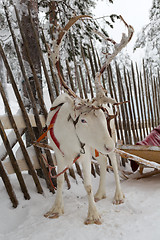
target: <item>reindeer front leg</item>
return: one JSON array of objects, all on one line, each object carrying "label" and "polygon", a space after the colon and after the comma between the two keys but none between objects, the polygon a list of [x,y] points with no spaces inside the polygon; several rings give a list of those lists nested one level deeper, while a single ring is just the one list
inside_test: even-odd
[{"label": "reindeer front leg", "polygon": [[94,198],[96,202],[102,199],[106,198],[106,174],[107,160],[106,156],[105,156],[101,154],[100,154],[98,158],[96,158],[100,166],[100,177],[99,186],[97,191],[94,197]]},{"label": "reindeer front leg", "polygon": [[119,177],[118,168],[116,156],[117,155],[113,152],[112,152],[108,154],[111,160],[112,165],[114,173],[116,185],[116,190],[113,203],[116,204],[120,204],[124,202],[124,199],[125,197],[121,189],[120,181]]},{"label": "reindeer front leg", "polygon": [[[64,213],[64,207],[62,194],[63,188],[64,178],[64,174],[61,174],[57,179],[57,188],[55,201],[53,207],[44,215],[46,218],[50,218],[52,219],[57,218]],[[64,166],[65,167],[63,163],[58,161],[58,160],[57,158],[58,172],[59,173],[64,170]]]},{"label": "reindeer front leg", "polygon": [[85,154],[81,157],[82,161],[82,165],[84,178],[84,186],[88,196],[88,215],[86,221],[84,222],[86,225],[91,224],[101,224],[100,217],[98,211],[97,211],[95,203],[92,189],[91,178],[91,154]]}]

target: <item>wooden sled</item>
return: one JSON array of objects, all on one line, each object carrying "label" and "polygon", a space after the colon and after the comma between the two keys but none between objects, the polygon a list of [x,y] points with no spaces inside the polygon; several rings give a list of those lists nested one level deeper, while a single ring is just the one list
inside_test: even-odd
[{"label": "wooden sled", "polygon": [[[115,150],[121,157],[126,158],[129,160],[134,161],[140,165],[139,172],[139,174],[130,172],[123,172],[124,176],[128,179],[131,174],[133,175],[134,174],[136,177],[138,179],[155,175],[160,173],[160,146],[155,146],[137,145],[118,145],[117,149]],[[146,167],[155,169],[151,171],[146,173],[143,173],[143,169]]]}]

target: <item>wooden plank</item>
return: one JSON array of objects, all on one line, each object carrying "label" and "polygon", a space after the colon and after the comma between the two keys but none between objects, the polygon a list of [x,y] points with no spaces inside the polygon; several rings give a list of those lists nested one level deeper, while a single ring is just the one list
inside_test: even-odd
[{"label": "wooden plank", "polygon": [[148,167],[160,170],[160,164],[154,161],[147,160],[138,156],[127,152],[126,150],[124,151],[120,149],[116,148],[115,151],[115,152],[121,156],[121,157],[126,158],[130,160],[132,160],[136,162],[141,165],[145,165],[143,166]]},{"label": "wooden plank", "polygon": [[140,145],[121,145],[117,147],[119,148],[119,149],[124,151],[130,154],[135,155],[139,157],[147,160],[153,162],[160,163],[160,146],[150,146],[142,145],[144,146]]},{"label": "wooden plank", "polygon": [[[9,158],[5,159],[3,162],[3,166],[7,172],[7,174],[11,174],[15,173],[15,172],[13,168]],[[21,172],[26,171],[30,170],[29,169],[27,164],[26,163],[24,158],[20,158],[22,159],[17,159],[17,163]],[[41,168],[39,162],[37,158],[36,153],[35,154],[35,155],[30,156],[33,166],[34,169],[39,169]],[[54,160],[54,165],[56,165],[56,161],[55,156],[56,155],[52,154],[53,162]],[[47,157],[45,153],[43,155],[45,159]],[[44,163],[46,166],[47,168],[47,165],[45,161],[44,162]]]},{"label": "wooden plank", "polygon": [[[12,174],[15,173],[15,172],[9,159],[8,157],[7,159],[3,161],[3,165],[8,174]],[[29,170],[27,165],[24,159],[21,159],[17,160],[17,163],[19,167],[21,172],[24,171],[25,171]],[[34,169],[40,169],[40,166],[38,161],[36,155],[33,157],[32,158],[32,162]]]},{"label": "wooden plank", "polygon": [[[15,115],[13,116],[18,128],[20,129],[20,128],[22,129],[27,127],[24,120],[23,115]],[[0,115],[0,119],[3,125],[4,129],[11,129],[13,128],[10,122],[10,120],[7,115]],[[34,115],[33,114],[29,114],[28,116],[32,127],[37,127],[37,126]],[[40,120],[43,128],[44,126],[45,128],[45,119],[44,115],[39,115]]]}]

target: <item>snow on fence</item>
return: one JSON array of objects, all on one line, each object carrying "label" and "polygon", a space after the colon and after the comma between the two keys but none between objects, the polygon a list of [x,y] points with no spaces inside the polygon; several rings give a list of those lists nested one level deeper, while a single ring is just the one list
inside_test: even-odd
[{"label": "snow on fence", "polygon": [[[40,168],[42,172],[48,188],[54,193],[54,190],[50,181],[46,164],[44,163],[41,149],[31,145],[43,132],[43,128],[47,117],[47,111],[46,102],[43,97],[38,77],[31,58],[28,45],[21,24],[18,13],[15,8],[19,28],[28,58],[28,62],[32,72],[38,98],[38,102],[32,91],[31,82],[27,76],[27,70],[23,62],[20,51],[7,11],[5,11],[17,58],[17,62],[21,70],[28,96],[28,100],[30,104],[33,114],[28,113],[25,105],[26,103],[19,92],[12,69],[1,44],[0,45],[0,54],[2,58],[20,110],[20,115],[14,115],[9,103],[2,83],[0,81],[0,90],[5,108],[6,114],[0,116],[0,134],[2,139],[2,143],[0,147],[0,174],[14,207],[18,206],[18,201],[11,183],[7,175],[14,171],[17,177],[25,199],[29,199],[30,197],[28,190],[23,177],[22,169],[28,169],[32,177],[38,193],[44,193],[38,177],[36,169]],[[120,105],[120,114],[115,120],[117,135],[117,140],[122,140],[124,144],[134,144],[147,136],[154,127],[160,125],[160,81],[159,76],[153,77],[151,73],[147,72],[143,65],[143,71],[139,72],[138,67],[132,63],[129,69],[124,67],[120,68],[116,62],[109,66],[103,79],[103,87],[108,90],[108,93],[119,102],[128,101],[130,102]],[[98,55],[91,41],[91,49],[88,49],[88,59],[85,58],[84,51],[81,47],[82,60],[80,65],[76,60],[74,56],[74,63],[70,63],[66,60],[61,70],[64,78],[73,90],[83,98],[94,97],[94,77],[101,65]],[[44,57],[41,46],[47,49],[47,45],[43,31],[40,33],[41,39],[37,36],[33,20],[30,15],[31,24],[36,42],[44,77],[43,81],[47,83],[47,88],[50,104],[59,95],[60,91],[56,73],[49,58]],[[70,188],[69,175],[76,179],[77,172],[82,177],[80,166],[76,163],[75,167],[76,173],[72,168],[65,175],[65,180]],[[47,159],[50,165],[54,166],[54,159],[53,155],[50,151],[45,149],[43,153]],[[29,141],[31,146],[26,146],[25,141],[23,136],[27,129],[30,140]],[[97,164],[92,165],[92,173],[95,177],[99,170]],[[7,135],[6,129],[12,129],[12,133]],[[18,144],[18,149],[15,154],[14,146]],[[13,168],[11,172],[7,172],[7,165],[9,169]],[[37,101],[39,104],[37,108]]]}]

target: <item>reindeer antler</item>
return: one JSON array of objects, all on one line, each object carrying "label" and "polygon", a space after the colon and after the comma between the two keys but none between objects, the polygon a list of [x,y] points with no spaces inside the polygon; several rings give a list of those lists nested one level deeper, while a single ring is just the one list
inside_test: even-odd
[{"label": "reindeer antler", "polygon": [[[105,63],[100,70],[96,75],[95,82],[96,94],[96,98],[94,99],[93,100],[91,104],[97,102],[96,106],[102,106],[103,103],[107,103],[116,104],[116,100],[112,98],[106,97],[105,93],[106,93],[105,89],[102,87],[100,79],[102,74],[106,68],[113,59],[127,44],[131,39],[134,31],[132,26],[127,24],[122,17],[121,15],[120,18],[127,27],[128,29],[128,36],[124,33],[122,34],[122,38],[119,44],[118,44],[113,40],[109,38],[104,37],[102,33],[96,32],[98,34],[107,41],[110,41],[113,45],[114,43],[114,50],[112,54],[107,54],[106,57],[106,61]],[[82,18],[92,18],[91,16],[85,15],[79,15],[81,16],[76,16],[70,19],[70,20],[63,29],[59,32],[57,40],[53,40],[53,47],[54,51],[52,53],[49,47],[48,48],[48,53],[54,65],[56,66],[57,70],[60,80],[61,85],[66,89],[69,94],[75,98],[79,98],[69,87],[65,82],[61,74],[60,67],[59,57],[59,53],[61,45],[62,40],[64,36],[73,25],[77,21]],[[83,104],[78,105],[78,107],[82,107],[79,105],[84,105],[84,101]]]},{"label": "reindeer antler", "polygon": [[105,91],[102,86],[101,83],[100,79],[102,74],[107,67],[110,63],[117,55],[128,43],[131,39],[133,35],[134,30],[132,26],[127,24],[122,17],[123,16],[119,16],[120,18],[128,29],[128,34],[127,36],[124,32],[122,35],[122,37],[120,43],[117,43],[113,40],[109,38],[104,37],[104,35],[98,32],[95,32],[99,35],[104,39],[113,43],[114,45],[114,49],[112,53],[113,54],[106,54],[106,61],[105,63],[100,70],[96,75],[95,80],[96,95],[96,99],[98,103],[99,104],[103,104],[101,103],[107,102],[113,104],[117,103],[116,102],[114,99],[106,97],[105,95]]},{"label": "reindeer antler", "polygon": [[58,75],[59,76],[61,85],[67,90],[67,92],[75,98],[75,97],[79,97],[75,94],[75,92],[71,90],[67,84],[65,82],[61,74],[60,69],[59,55],[62,39],[63,39],[65,35],[68,31],[73,25],[75,23],[80,19],[85,18],[92,18],[91,16],[87,15],[79,15],[81,16],[76,16],[70,19],[69,21],[63,29],[59,32],[57,40],[54,40],[53,43],[53,47],[54,51],[52,53],[49,47],[48,48],[48,52],[51,59],[52,59],[53,65],[55,65],[57,69]]},{"label": "reindeer antler", "polygon": [[105,40],[109,41],[108,40],[112,42],[114,45],[114,50],[112,54],[107,54],[106,57],[106,62],[102,67],[100,71],[101,75],[103,73],[106,68],[115,57],[128,43],[131,39],[133,35],[134,31],[133,27],[132,26],[127,24],[121,15],[119,17],[123,22],[128,29],[128,35],[127,35],[124,33],[122,33],[122,37],[120,43],[116,43],[114,40],[106,38],[108,39]]}]

